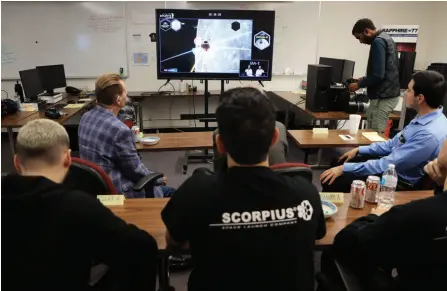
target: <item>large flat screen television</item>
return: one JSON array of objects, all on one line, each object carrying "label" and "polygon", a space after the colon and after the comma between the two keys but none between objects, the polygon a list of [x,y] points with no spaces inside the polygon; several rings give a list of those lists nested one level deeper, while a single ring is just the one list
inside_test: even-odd
[{"label": "large flat screen television", "polygon": [[204,80],[209,79],[232,80],[271,80],[273,51],[275,11],[227,10],[190,10],[168,9],[156,9],[157,29],[157,79],[197,79]]}]

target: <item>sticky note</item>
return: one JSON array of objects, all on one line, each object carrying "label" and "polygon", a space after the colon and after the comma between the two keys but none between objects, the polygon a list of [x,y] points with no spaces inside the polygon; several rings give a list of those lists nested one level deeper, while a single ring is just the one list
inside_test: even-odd
[{"label": "sticky note", "polygon": [[106,206],[119,206],[124,205],[125,196],[123,195],[97,195],[97,199],[99,199],[102,204]]},{"label": "sticky note", "polygon": [[373,142],[379,142],[386,141],[385,139],[380,136],[377,132],[363,132],[362,135],[369,140]]},{"label": "sticky note", "polygon": [[328,134],[328,128],[313,128],[313,133],[316,134]]},{"label": "sticky note", "polygon": [[290,92],[292,92],[292,93],[300,95],[306,95],[306,91],[304,90],[295,90]]},{"label": "sticky note", "polygon": [[334,192],[321,192],[320,195],[322,200],[325,200],[331,202],[335,204],[343,204],[344,202],[344,193]]},{"label": "sticky note", "polygon": [[36,111],[38,110],[38,106],[37,103],[23,103],[21,104],[20,105],[20,111],[24,111],[31,112]]}]

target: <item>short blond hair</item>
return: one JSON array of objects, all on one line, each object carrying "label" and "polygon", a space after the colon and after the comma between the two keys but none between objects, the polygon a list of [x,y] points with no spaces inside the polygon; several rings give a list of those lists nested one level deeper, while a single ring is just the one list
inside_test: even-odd
[{"label": "short blond hair", "polygon": [[117,74],[103,74],[96,80],[95,87],[95,91],[96,97],[98,102],[105,105],[112,105],[116,96],[122,94],[124,90],[121,77]]},{"label": "short blond hair", "polygon": [[52,165],[58,161],[63,150],[69,149],[70,145],[69,137],[67,132],[63,126],[56,122],[48,119],[38,119],[28,123],[19,130],[16,145],[17,156],[18,156],[23,167],[30,160],[37,160],[45,162]]}]

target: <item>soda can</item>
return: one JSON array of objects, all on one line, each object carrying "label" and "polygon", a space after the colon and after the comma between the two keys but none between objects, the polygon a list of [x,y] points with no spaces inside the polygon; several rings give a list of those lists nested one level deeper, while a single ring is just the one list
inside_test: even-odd
[{"label": "soda can", "polygon": [[371,203],[377,203],[378,195],[378,193],[380,189],[380,178],[376,176],[369,176],[366,181],[366,186],[365,201]]},{"label": "soda can", "polygon": [[364,207],[365,197],[365,191],[366,187],[365,182],[364,182],[360,180],[354,180],[351,185],[351,197],[350,206],[353,208],[360,209]]},{"label": "soda can", "polygon": [[138,142],[140,139],[140,130],[138,126],[132,126],[131,130],[132,130],[133,135],[134,139],[134,142]]}]

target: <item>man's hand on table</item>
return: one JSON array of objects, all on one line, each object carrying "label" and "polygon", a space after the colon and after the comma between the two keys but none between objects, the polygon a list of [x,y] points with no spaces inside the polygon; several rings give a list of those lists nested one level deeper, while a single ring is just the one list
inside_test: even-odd
[{"label": "man's hand on table", "polygon": [[439,162],[437,158],[427,164],[424,168],[424,170],[435,183],[439,186],[443,185],[446,179],[447,174],[447,170],[442,167]]},{"label": "man's hand on table", "polygon": [[343,166],[338,166],[327,170],[321,174],[320,178],[320,182],[321,180],[322,184],[326,184],[328,181],[330,186],[333,182],[334,182],[336,178],[340,177],[343,173]]},{"label": "man's hand on table", "polygon": [[347,152],[340,157],[338,161],[339,163],[343,162],[347,162],[357,156],[359,152],[359,148],[357,147]]}]

